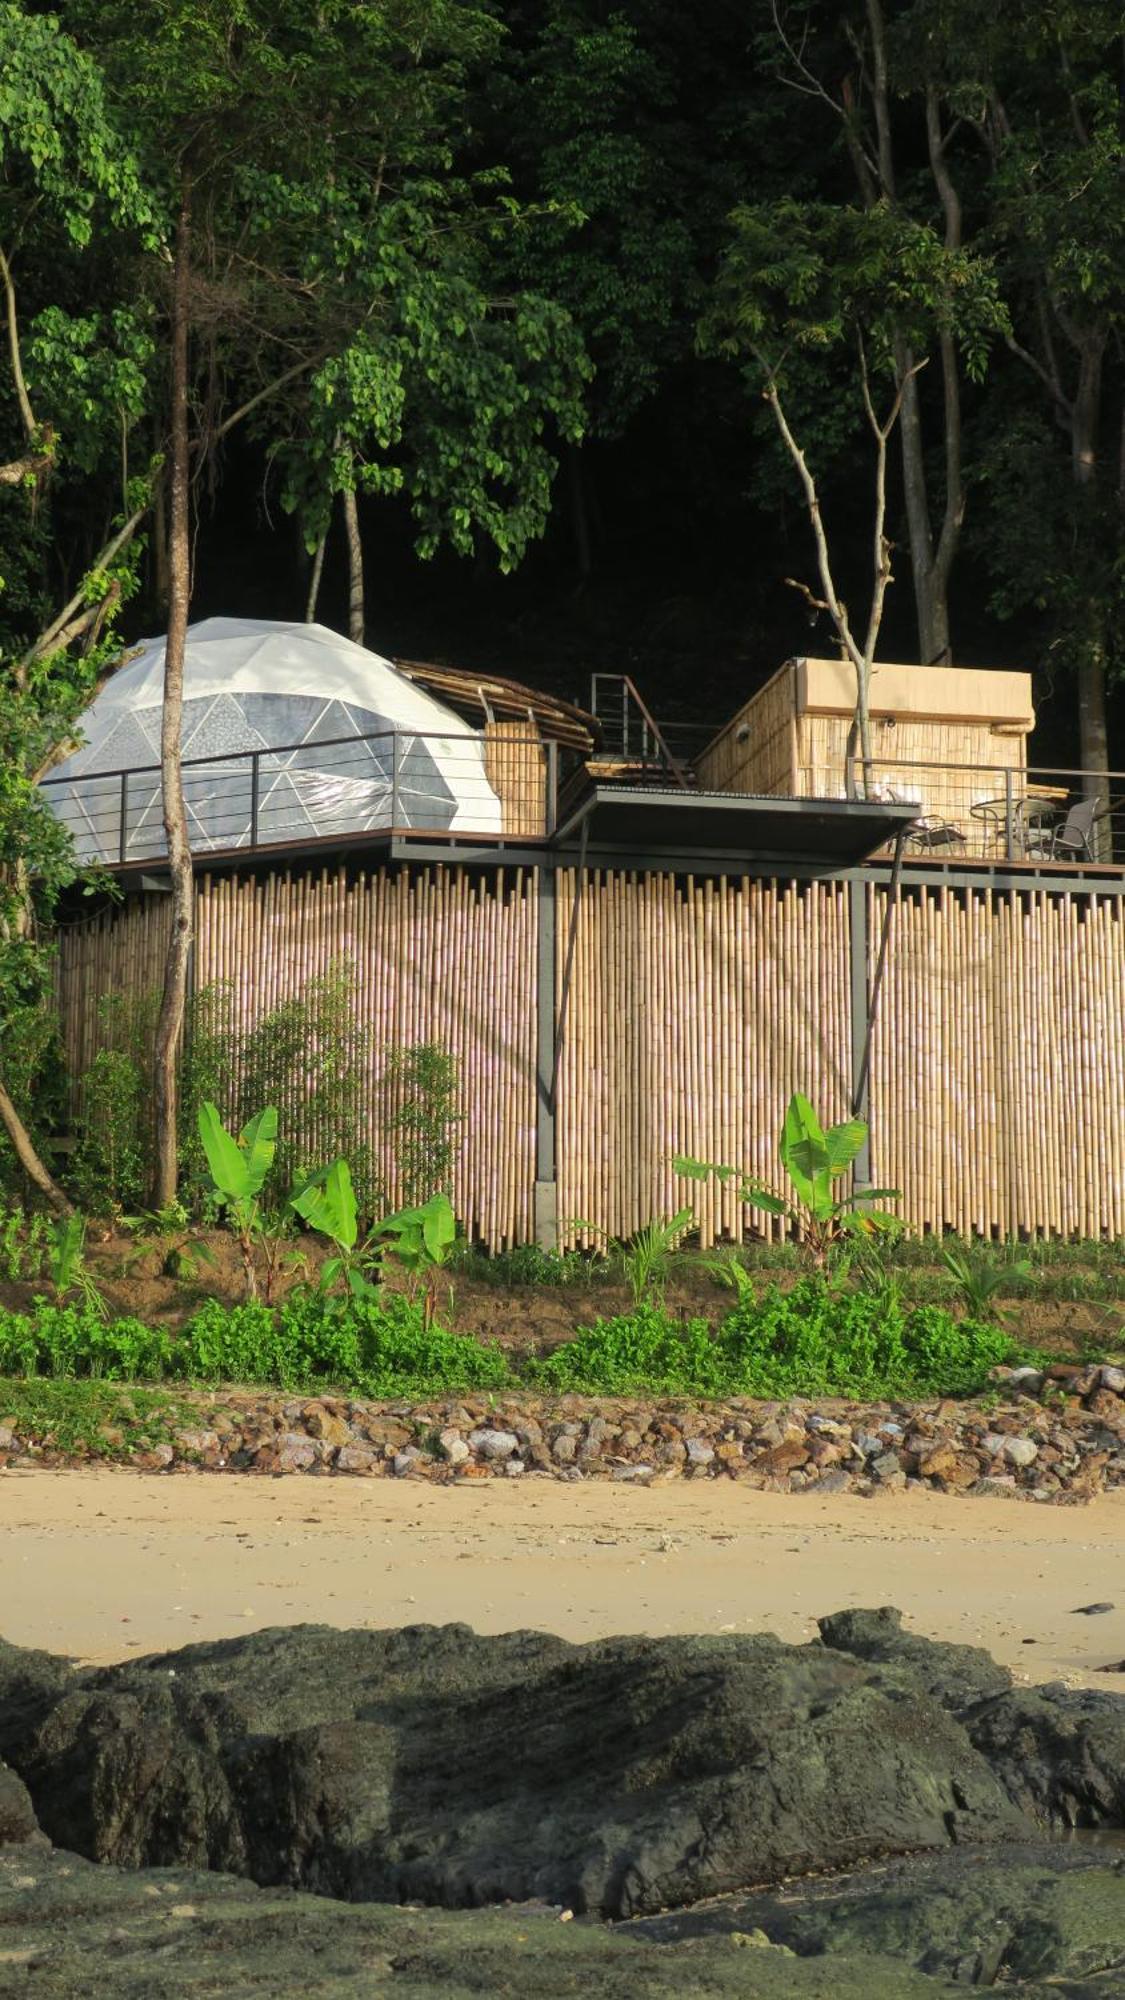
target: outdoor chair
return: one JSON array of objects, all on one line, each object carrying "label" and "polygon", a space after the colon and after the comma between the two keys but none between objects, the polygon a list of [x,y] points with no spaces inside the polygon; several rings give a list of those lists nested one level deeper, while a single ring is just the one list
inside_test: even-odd
[{"label": "outdoor chair", "polygon": [[910,822],[907,838],[909,846],[927,850],[945,847],[965,847],[965,835],[962,828],[935,815],[924,815]]},{"label": "outdoor chair", "polygon": [[1097,817],[1097,798],[1080,798],[1078,803],[1067,808],[1067,817],[1051,829],[1051,833],[1045,842],[1045,853],[1052,860],[1093,860],[1093,823]]}]

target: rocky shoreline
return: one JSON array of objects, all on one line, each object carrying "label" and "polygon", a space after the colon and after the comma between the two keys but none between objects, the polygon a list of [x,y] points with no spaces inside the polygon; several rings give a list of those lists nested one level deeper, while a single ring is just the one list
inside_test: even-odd
[{"label": "rocky shoreline", "polygon": [[[888,1609],[826,1616],[813,1643],[789,1646],[768,1635],[606,1640],[579,1646],[533,1631],[481,1638],[462,1625],[351,1632],[299,1625],[94,1670],[0,1642],[0,1991],[67,1999],[95,1988],[108,2000],[253,1991],[321,1995],[546,1992],[628,2000],[635,1994],[752,1995],[755,2000],[918,2000],[998,1983],[1028,1999],[1112,2000],[1125,1977],[1125,1821],[1125,1697],[1019,1685],[981,1650],[919,1639]],[[1088,1845],[1052,1844],[1049,1838],[1086,1828]]]},{"label": "rocky shoreline", "polygon": [[[597,1479],[645,1484],[670,1480],[733,1478],[756,1490],[860,1495],[917,1490],[1076,1505],[1125,1482],[1125,1367],[1058,1365],[997,1371],[994,1400],[854,1404],[820,1401],[693,1403],[668,1399],[476,1394],[417,1402],[374,1402],[340,1396],[227,1391],[177,1395],[181,1418],[125,1460],[140,1469],[409,1478],[439,1483],[505,1478]],[[23,1428],[0,1407],[0,1466],[50,1465],[98,1453],[62,1452],[49,1430]],[[121,1440],[108,1429],[103,1444],[111,1452]]]}]

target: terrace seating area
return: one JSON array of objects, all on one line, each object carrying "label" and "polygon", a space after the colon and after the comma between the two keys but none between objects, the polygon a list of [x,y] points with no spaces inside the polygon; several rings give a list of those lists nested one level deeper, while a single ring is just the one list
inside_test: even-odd
[{"label": "terrace seating area", "polygon": [[[394,665],[318,627],[266,627],[212,619],[189,634],[189,700],[185,708],[184,787],[193,851],[209,858],[387,841],[398,851],[564,846],[593,835],[595,846],[638,852],[728,852],[731,859],[821,859],[830,867],[886,858],[899,841],[911,863],[1046,870],[1125,867],[1125,776],[1029,765],[1026,747],[1034,724],[1030,676],[1020,673],[886,665],[872,669],[870,757],[853,754],[854,674],[839,660],[790,659],[694,756],[675,750],[629,675],[596,673],[587,710],[505,679],[407,661]],[[118,868],[160,865],[165,853],[157,743],[163,642],[147,641],[87,717],[86,744],[43,783],[44,794],[72,833],[80,859]]]}]

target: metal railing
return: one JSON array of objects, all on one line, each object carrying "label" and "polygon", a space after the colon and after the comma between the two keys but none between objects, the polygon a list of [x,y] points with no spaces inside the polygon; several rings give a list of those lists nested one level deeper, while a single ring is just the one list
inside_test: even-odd
[{"label": "metal railing", "polygon": [[638,764],[682,787],[688,784],[683,761],[672,755],[664,734],[629,675],[594,672],[591,676],[591,710],[601,725],[604,750],[612,757]]},{"label": "metal railing", "polygon": [[907,852],[939,858],[1079,865],[1125,865],[1125,773],[1094,774],[1067,768],[989,764],[961,764],[875,757],[866,766],[856,757],[844,777],[814,766],[801,771],[803,796],[846,795],[874,797],[889,803],[917,804],[918,815],[907,836]]},{"label": "metal railing", "polygon": [[[254,851],[362,834],[487,839],[543,838],[554,824],[556,761],[536,734],[491,742],[478,735],[385,731],[183,759],[183,786],[190,842],[194,854]],[[49,777],[40,786],[60,820],[69,828],[80,860],[115,866],[161,859],[166,853],[159,765]]]}]

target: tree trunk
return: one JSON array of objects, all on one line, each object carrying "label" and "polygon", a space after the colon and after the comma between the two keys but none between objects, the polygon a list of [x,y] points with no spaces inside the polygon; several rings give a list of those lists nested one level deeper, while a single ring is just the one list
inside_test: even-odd
[{"label": "tree trunk", "polygon": [[349,636],[354,643],[363,646],[365,637],[363,553],[359,527],[356,493],[349,489],[342,493],[349,565]]},{"label": "tree trunk", "polygon": [[327,533],[325,532],[319,540],[314,556],[306,607],[305,622],[315,622],[317,605],[322,578],[325,556]]},{"label": "tree trunk", "polygon": [[73,1213],[72,1205],[42,1162],[31,1138],[8,1092],[0,1081],[0,1119],[22,1170],[59,1214]]},{"label": "tree trunk", "polygon": [[[1106,693],[1105,649],[1100,631],[1090,631],[1077,662],[1080,755],[1084,796],[1095,801],[1099,817],[1092,831],[1091,846],[1096,859],[1108,858],[1111,841],[1109,813],[1109,750]],[[1081,348],[1078,383],[1073,405],[1071,429],[1073,478],[1080,489],[1091,488],[1096,482],[1105,336],[1095,331]]]},{"label": "tree trunk", "polygon": [[177,1049],[183,1022],[193,924],[193,874],[182,782],[182,723],[184,667],[191,588],[190,567],[188,395],[188,351],[191,302],[191,186],[186,174],[182,183],[173,286],[169,551],[169,611],[165,659],[161,741],[162,804],[172,886],[171,928],[168,943],[163,991],[155,1038],[154,1075],[156,1157],[153,1199],[158,1210],[174,1202],[178,1178]]}]

